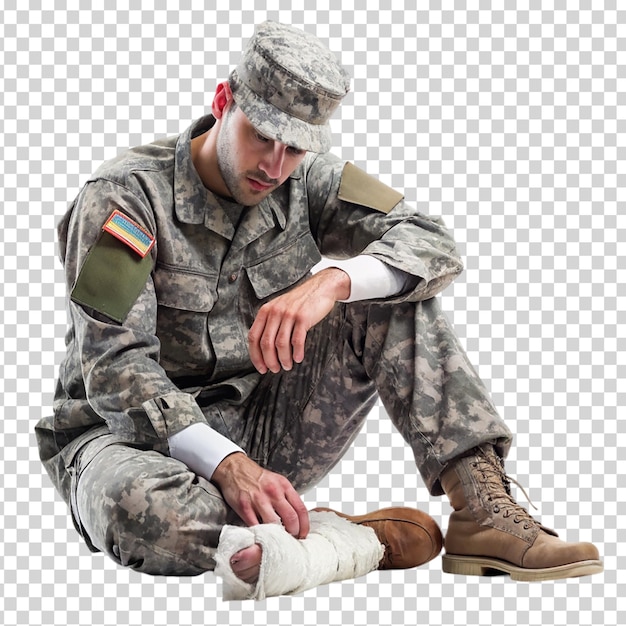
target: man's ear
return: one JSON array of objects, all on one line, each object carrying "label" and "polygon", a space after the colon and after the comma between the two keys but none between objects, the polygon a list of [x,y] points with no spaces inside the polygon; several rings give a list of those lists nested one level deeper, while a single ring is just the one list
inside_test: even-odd
[{"label": "man's ear", "polygon": [[233,100],[232,92],[228,81],[224,81],[219,83],[216,90],[212,104],[212,112],[215,118],[219,119],[223,116],[224,110],[229,103]]}]

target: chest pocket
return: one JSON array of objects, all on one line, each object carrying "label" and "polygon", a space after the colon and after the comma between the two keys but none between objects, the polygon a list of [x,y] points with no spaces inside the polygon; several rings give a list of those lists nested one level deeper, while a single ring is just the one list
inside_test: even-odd
[{"label": "chest pocket", "polygon": [[214,364],[214,357],[208,335],[207,318],[216,301],[216,288],[217,276],[197,274],[159,266],[153,276],[158,305],[157,320],[157,334],[161,342],[161,363],[171,377],[201,374],[211,371]]},{"label": "chest pocket", "polygon": [[215,303],[217,276],[203,275],[161,267],[157,267],[154,276],[154,283],[156,291],[158,304],[173,309],[197,312],[209,312]]},{"label": "chest pocket", "polygon": [[261,259],[246,266],[246,272],[256,296],[260,301],[268,297],[292,286],[308,274],[310,270],[321,258],[320,253],[311,234],[307,232],[296,240]]}]

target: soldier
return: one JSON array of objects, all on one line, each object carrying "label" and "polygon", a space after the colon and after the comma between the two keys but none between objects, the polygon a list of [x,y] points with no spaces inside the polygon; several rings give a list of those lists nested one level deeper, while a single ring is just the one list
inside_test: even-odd
[{"label": "soldier", "polygon": [[52,417],[42,419],[36,428],[41,458],[57,489],[69,504],[75,526],[92,551],[103,551],[120,564],[151,574],[192,575],[215,569],[225,580],[225,597],[240,598],[292,593],[332,580],[361,575],[378,567],[413,567],[436,557],[442,546],[441,532],[428,514],[409,508],[386,509],[356,518],[325,510],[307,511],[299,494],[318,483],[343,456],[378,398],[414,454],[418,468],[431,495],[448,495],[453,508],[445,539],[444,571],[460,574],[504,573],[521,580],[542,580],[585,575],[603,570],[596,547],[587,543],[564,543],[513,500],[502,464],[512,438],[434,297],[463,270],[454,242],[440,219],[423,215],[405,203],[402,195],[330,153],[329,119],[349,89],[349,78],[334,56],[314,36],[268,21],[257,27],[236,69],[216,88],[211,114],[197,121],[181,135],[136,148],[102,165],[82,189],[59,225],[60,246],[70,297],[67,355],[61,367]]}]

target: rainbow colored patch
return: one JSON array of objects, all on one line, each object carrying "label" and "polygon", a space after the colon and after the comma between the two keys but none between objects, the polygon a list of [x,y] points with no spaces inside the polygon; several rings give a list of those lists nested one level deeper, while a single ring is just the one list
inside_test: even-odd
[{"label": "rainbow colored patch", "polygon": [[104,225],[102,229],[127,245],[143,258],[151,251],[156,239],[138,224],[118,210],[115,210]]}]

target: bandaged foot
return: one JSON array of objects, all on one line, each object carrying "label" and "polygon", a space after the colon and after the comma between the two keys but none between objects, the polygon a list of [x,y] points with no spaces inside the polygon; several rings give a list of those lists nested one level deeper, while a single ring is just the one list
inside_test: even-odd
[{"label": "bandaged foot", "polygon": [[[354,524],[332,512],[312,512],[310,514],[310,532],[305,539],[299,540],[290,535],[282,526],[274,524],[262,524],[248,528],[228,525],[223,528],[215,557],[216,563],[215,573],[223,579],[223,600],[263,599],[273,596],[296,594],[323,584],[362,576],[377,569],[384,555],[385,549],[372,529],[366,526]],[[233,555],[255,544],[259,544],[263,550],[258,580],[252,584],[246,583],[233,572],[231,561]]]}]

